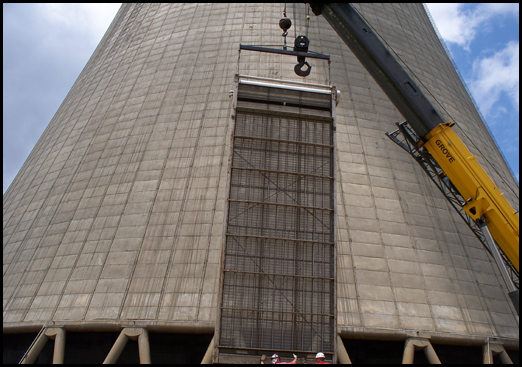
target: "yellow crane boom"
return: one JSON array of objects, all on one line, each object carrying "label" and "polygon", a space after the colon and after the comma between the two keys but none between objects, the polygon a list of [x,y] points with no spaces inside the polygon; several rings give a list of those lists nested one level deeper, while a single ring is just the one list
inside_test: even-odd
[{"label": "yellow crane boom", "polygon": [[466,201],[462,209],[474,220],[484,218],[494,239],[518,271],[519,267],[519,216],[478,162],[466,146],[451,127],[454,123],[445,123],[438,126],[427,134],[423,139],[424,143],[418,144],[425,147],[437,162],[441,168]]},{"label": "yellow crane boom", "polygon": [[[508,276],[502,260],[496,254],[496,248],[489,236],[495,241],[516,270],[518,278],[519,262],[519,216],[487,174],[451,127],[455,123],[444,121],[432,104],[426,98],[420,89],[374,33],[372,29],[349,3],[313,3],[309,5],[316,16],[322,14],[336,32],[378,84],[414,131],[417,137],[413,142],[410,135],[407,144],[413,144],[416,151],[425,148],[442,171],[441,175],[447,176],[465,202],[459,210],[464,211],[481,230],[489,245],[484,244],[492,253],[505,281],[518,314],[518,293]],[[485,222],[487,229],[482,226]]]}]

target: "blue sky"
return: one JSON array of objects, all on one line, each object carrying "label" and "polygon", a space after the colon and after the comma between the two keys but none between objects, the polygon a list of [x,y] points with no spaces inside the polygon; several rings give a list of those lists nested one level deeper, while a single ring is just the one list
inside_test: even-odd
[{"label": "blue sky", "polygon": [[[120,4],[3,4],[3,192],[5,192],[62,102],[99,42],[119,8]],[[519,180],[519,4],[427,4],[439,31],[450,51],[457,66],[514,174]]]},{"label": "blue sky", "polygon": [[426,4],[458,68],[477,104],[486,122],[517,180],[519,180],[519,4],[482,4],[455,3],[451,4]]}]

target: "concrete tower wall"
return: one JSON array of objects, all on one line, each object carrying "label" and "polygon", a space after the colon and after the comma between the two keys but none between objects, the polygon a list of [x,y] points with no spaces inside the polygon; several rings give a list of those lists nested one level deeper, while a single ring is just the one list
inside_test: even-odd
[{"label": "concrete tower wall", "polygon": [[[278,25],[284,4],[218,4],[124,4],[98,47],[4,196],[4,307],[4,331],[37,330],[50,319],[69,326],[87,323],[120,326],[134,319],[148,327],[213,330],[216,318],[230,134],[229,127],[231,108],[229,95],[236,73],[269,78],[335,85],[342,93],[336,112],[336,183],[337,325],[348,334],[369,335],[380,330],[413,330],[446,335],[503,337],[518,340],[518,322],[495,264],[479,242],[409,155],[384,136],[402,117],[362,66],[322,17],[311,16],[308,32],[311,51],[331,55],[331,66],[320,60],[308,60],[313,66],[311,75],[303,79],[294,74],[295,57],[242,51],[238,64],[238,44],[275,45],[283,43]],[[518,211],[518,188],[444,50],[421,4],[354,4],[420,80],[426,95],[438,106],[443,117],[456,121],[458,134],[479,157],[479,161]],[[302,4],[287,4],[287,12],[294,24],[289,33],[289,45],[293,45],[294,32],[305,34],[306,7]]]}]

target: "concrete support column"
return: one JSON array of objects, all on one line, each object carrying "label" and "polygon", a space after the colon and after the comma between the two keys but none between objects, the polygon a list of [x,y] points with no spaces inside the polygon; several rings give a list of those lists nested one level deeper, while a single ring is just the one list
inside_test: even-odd
[{"label": "concrete support column", "polygon": [[65,341],[65,337],[66,333],[64,328],[58,327],[48,328],[44,329],[28,352],[25,358],[20,364],[30,364],[34,363],[46,344],[49,339],[55,340],[54,350],[53,355],[53,364],[64,364]]},{"label": "concrete support column", "polygon": [[407,339],[405,342],[402,364],[413,364],[414,358],[415,347],[414,346],[410,339]]},{"label": "concrete support column", "polygon": [[500,351],[500,359],[503,364],[513,364],[513,363],[509,356],[505,350],[504,349],[501,353]]},{"label": "concrete support column", "polygon": [[429,342],[428,340],[428,344],[423,350],[430,364],[441,364],[441,363],[433,347]]},{"label": "concrete support column", "polygon": [[138,341],[140,364],[151,364],[150,347],[148,334],[148,330],[144,328],[124,328],[117,339],[103,363],[106,364],[113,364],[117,361],[129,339],[133,340]]},{"label": "concrete support column", "polygon": [[124,330],[122,330],[116,341],[111,349],[103,363],[104,364],[115,364],[118,359],[125,346],[129,339],[129,337],[125,334]]},{"label": "concrete support column", "polygon": [[151,364],[151,361],[150,348],[148,330],[143,328],[141,333],[138,338],[138,344],[139,352],[140,364]]},{"label": "concrete support column", "polygon": [[44,334],[55,341],[54,347],[53,358],[53,364],[64,364],[65,342],[66,336],[66,332],[64,328],[49,328],[45,330]]},{"label": "concrete support column", "polygon": [[352,364],[351,360],[344,346],[341,336],[337,333],[337,351],[338,363],[341,364]]},{"label": "concrete support column", "polygon": [[434,349],[428,339],[418,338],[409,338],[405,340],[405,344],[403,356],[403,364],[413,364],[414,358],[414,352],[421,349],[423,350],[430,364],[441,364],[441,363]]},{"label": "concrete support column", "polygon": [[493,364],[493,357],[498,354],[503,364],[513,364],[513,363],[509,356],[502,345],[495,343],[488,343],[483,345],[482,349],[483,351],[483,364]]},{"label": "concrete support column", "polygon": [[44,334],[46,333],[41,333],[27,354],[25,358],[21,363],[22,364],[33,364],[40,353],[49,339],[50,338]]},{"label": "concrete support column", "polygon": [[212,364],[212,355],[214,347],[214,336],[211,341],[201,362],[201,364]]}]

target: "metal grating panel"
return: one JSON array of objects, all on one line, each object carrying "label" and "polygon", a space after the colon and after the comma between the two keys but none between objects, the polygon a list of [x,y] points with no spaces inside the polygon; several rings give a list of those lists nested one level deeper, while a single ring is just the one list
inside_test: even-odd
[{"label": "metal grating panel", "polygon": [[[333,131],[331,119],[261,113],[255,108],[256,112],[245,109],[237,109],[233,145],[225,255],[223,266],[219,345],[220,352],[238,353],[242,350],[310,352],[321,351],[332,356],[334,352],[334,228],[333,183]],[[239,95],[248,99],[250,90],[240,88]],[[267,92],[266,96],[274,96],[273,92]]]}]

